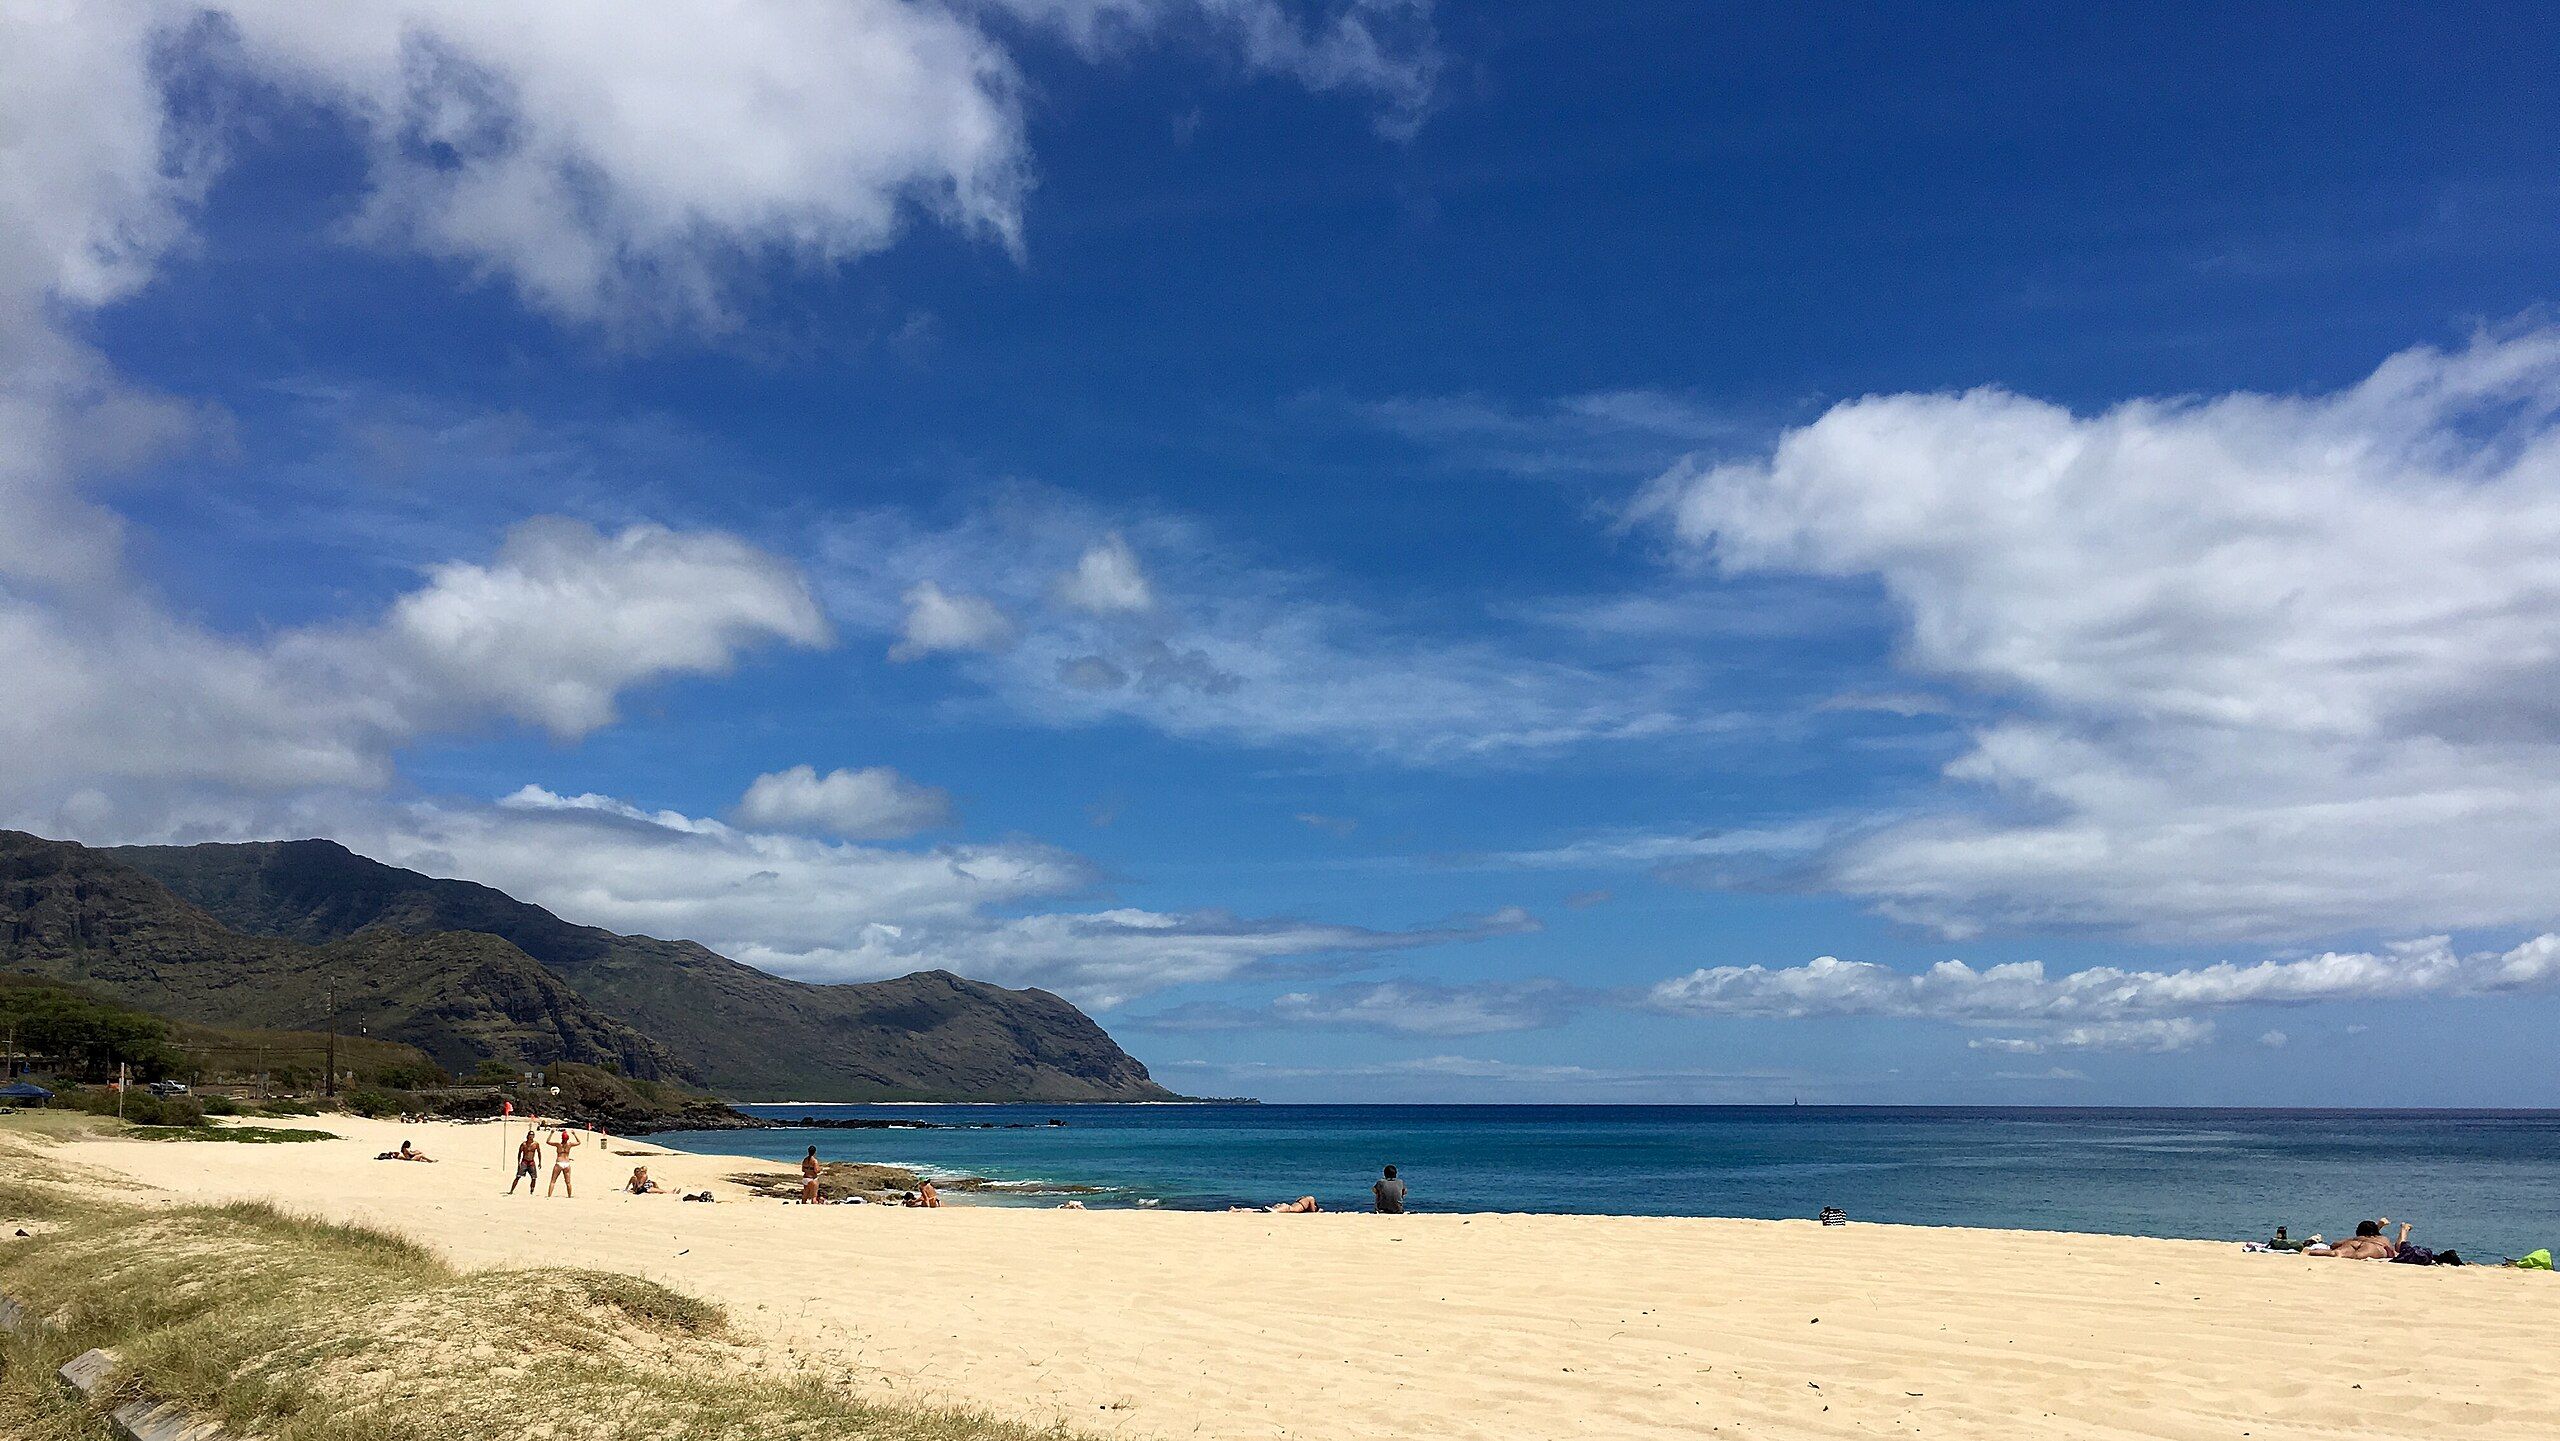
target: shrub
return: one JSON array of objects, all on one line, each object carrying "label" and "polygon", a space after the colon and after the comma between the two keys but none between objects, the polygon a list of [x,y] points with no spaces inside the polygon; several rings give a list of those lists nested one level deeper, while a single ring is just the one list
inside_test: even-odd
[{"label": "shrub", "polygon": [[414,1063],[394,1063],[366,1073],[363,1078],[372,1086],[391,1092],[402,1092],[436,1087],[446,1084],[449,1078],[441,1069],[430,1064]]},{"label": "shrub", "polygon": [[152,1126],[202,1126],[207,1112],[193,1096],[162,1098],[140,1090],[126,1092],[120,1109],[116,1092],[103,1088],[83,1088],[63,1093],[57,1098],[60,1104],[91,1114],[113,1117],[119,1114],[130,1124]]},{"label": "shrub", "polygon": [[242,1104],[232,1097],[221,1095],[207,1095],[199,1099],[205,1115],[216,1117],[236,1117],[247,1113]]},{"label": "shrub", "polygon": [[374,1087],[363,1087],[348,1093],[342,1103],[345,1109],[357,1115],[376,1119],[393,1117],[416,1110],[414,1099],[405,1093],[388,1091]]}]

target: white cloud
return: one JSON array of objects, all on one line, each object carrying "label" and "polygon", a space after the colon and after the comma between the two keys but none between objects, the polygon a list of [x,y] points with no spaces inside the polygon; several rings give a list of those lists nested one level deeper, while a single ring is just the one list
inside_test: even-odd
[{"label": "white cloud", "polygon": [[1432,30],[1430,0],[1325,0],[1312,20],[1301,21],[1289,6],[1270,0],[975,0],[981,4],[1056,27],[1089,55],[1101,57],[1183,17],[1197,17],[1254,71],[1288,76],[1317,91],[1342,90],[1368,94],[1378,100],[1377,129],[1390,137],[1410,137],[1429,110],[1440,61]]},{"label": "white cloud", "polygon": [[625,932],[691,940],[776,974],[812,981],[862,980],[939,967],[1006,984],[1045,986],[1098,1009],[1179,984],[1226,979],[1283,958],[1384,953],[1516,934],[1537,924],[1524,911],[1508,910],[1410,930],[1384,930],[1284,918],[1246,918],[1215,910],[1170,913],[1131,908],[1007,915],[1004,911],[1090,891],[1101,877],[1079,856],[1033,842],[900,848],[753,831],[599,795],[563,795],[529,784],[494,806],[425,805],[344,811],[331,827],[351,848],[391,863],[489,884],[576,921]]},{"label": "white cloud", "polygon": [[1877,898],[1888,914],[1961,933],[1983,923],[2105,925],[2165,938],[2296,939],[2374,928],[2536,926],[2556,916],[2540,857],[2560,848],[2560,387],[2560,331],[2532,330],[2393,357],[2360,384],[2332,395],[2129,402],[2090,416],[1998,391],[1861,398],[1785,435],[1763,459],[1680,466],[1655,483],[1645,506],[1729,574],[1786,573],[1875,581],[1907,620],[1901,662],[1932,680],[1968,687],[2007,713],[1979,730],[1942,811],[1846,843],[1829,859],[1828,884]]},{"label": "white cloud", "polygon": [[2272,1049],[2280,1049],[2289,1044],[2289,1036],[2282,1029],[2270,1029],[2262,1034],[2257,1040],[2261,1046]]},{"label": "white cloud", "polygon": [[1544,979],[1521,982],[1494,982],[1454,985],[1418,980],[1396,980],[1352,984],[1280,995],[1266,1007],[1191,1004],[1140,1018],[1138,1023],[1159,1031],[1263,1029],[1288,1027],[1370,1030],[1404,1034],[1469,1036],[1537,1029],[1555,1025],[1590,1002],[1590,996],[1558,981]]},{"label": "white cloud", "polygon": [[399,599],[382,628],[403,654],[394,664],[421,677],[438,704],[490,710],[543,726],[562,738],[581,736],[613,720],[615,695],[640,680],[664,675],[724,673],[740,650],[769,638],[809,647],[827,643],[828,629],[797,568],[730,536],[635,526],[609,537],[580,522],[553,519],[528,522],[512,531],[492,564],[450,562],[430,568],[430,584]]},{"label": "white cloud", "polygon": [[1154,594],[1133,552],[1121,536],[1114,534],[1085,550],[1073,570],[1058,578],[1057,593],[1061,603],[1098,615],[1147,612],[1155,606]]},{"label": "white cloud", "polygon": [[1647,1001],[1656,1010],[1692,1016],[1886,1016],[1963,1023],[2049,1023],[2056,1031],[2020,1043],[1998,1038],[1981,1049],[2172,1049],[2204,1039],[2190,1021],[2145,1027],[2126,1023],[2248,1005],[2287,1005],[2439,995],[2491,994],[2560,988],[2560,934],[2546,934],[2504,951],[2458,954],[2445,936],[2406,941],[2378,952],[2328,953],[2292,960],[2217,964],[2174,971],[2134,971],[2102,966],[2053,976],[2037,961],[1976,968],[1952,959],[1916,973],[1825,956],[1796,967],[1730,966],[1703,968],[1656,984]]},{"label": "white cloud", "polygon": [[906,661],[941,652],[991,651],[1006,648],[1015,637],[1015,628],[1002,611],[986,599],[973,595],[949,593],[927,580],[908,589],[903,596],[907,610],[899,641],[888,651],[891,660]]},{"label": "white cloud", "polygon": [[396,749],[422,736],[514,717],[571,737],[611,720],[617,695],[663,676],[723,672],[740,653],[770,641],[819,644],[826,628],[794,568],[729,536],[635,527],[611,536],[555,519],[519,527],[492,561],[444,564],[373,623],[303,628],[248,643],[176,619],[151,603],[106,596],[75,606],[45,606],[0,592],[0,670],[13,680],[0,714],[0,743],[12,760],[0,774],[0,809],[30,823],[49,823],[75,794],[93,824],[146,825],[153,805],[177,807],[190,787],[248,796],[385,785]]},{"label": "white cloud", "polygon": [[[959,668],[1014,714],[1061,726],[1132,720],[1176,736],[1260,745],[1313,745],[1421,763],[1497,760],[1584,744],[1692,735],[1731,727],[1731,718],[1699,703],[1693,669],[1679,660],[1608,669],[1588,665],[1569,647],[1553,659],[1477,639],[1415,633],[1340,597],[1339,582],[1259,568],[1180,519],[1158,516],[1102,518],[1054,492],[1025,489],[993,497],[958,526],[930,531],[893,512],[847,518],[820,536],[820,583],[830,611],[849,626],[897,635],[901,656],[936,648],[990,652],[961,656]],[[1102,614],[1055,604],[1054,577],[1076,569],[1115,534],[1148,557],[1151,610]],[[949,629],[968,646],[922,647],[914,637],[919,613],[939,622],[961,590],[977,605]]]},{"label": "white cloud", "polygon": [[2187,1016],[2145,1020],[2098,1022],[2058,1027],[2039,1036],[1974,1038],[1966,1042],[1971,1049],[2007,1054],[2041,1054],[2052,1051],[2098,1051],[2163,1053],[2188,1049],[2209,1041],[2216,1031],[2212,1022]]},{"label": "white cloud", "polygon": [[822,832],[850,839],[894,839],[948,823],[952,812],[946,791],[917,784],[890,768],[836,769],[822,776],[805,764],[755,778],[737,806],[737,819],[746,826],[769,830]]},{"label": "white cloud", "polygon": [[736,280],[748,262],[775,254],[810,265],[834,264],[886,246],[912,209],[1012,243],[1028,174],[1015,70],[1008,56],[976,28],[942,6],[892,0],[772,0],[752,6],[682,0],[632,7],[601,0],[562,0],[522,9],[433,0],[313,8],[285,0],[213,0],[237,37],[233,57],[256,75],[319,99],[347,122],[367,155],[369,191],[352,227],[356,235],[453,261],[507,283],[532,306],[572,320],[728,326]]},{"label": "white cloud", "polygon": [[131,291],[187,233],[191,209],[220,160],[219,136],[179,132],[156,63],[165,56],[203,62],[317,102],[344,126],[366,157],[366,192],[349,234],[454,262],[508,285],[531,306],[580,323],[729,327],[742,274],[764,258],[826,267],[885,247],[915,213],[1017,246],[1031,171],[1016,58],[979,23],[991,13],[1025,16],[1096,56],[1189,21],[1252,70],[1380,99],[1382,129],[1408,134],[1427,107],[1437,61],[1426,3],[1352,0],[1305,24],[1274,0],[770,0],[665,0],[639,7],[587,0],[508,8],[445,0],[312,7],[287,0],[170,0],[101,6],[31,0],[0,20],[0,105],[19,113],[0,172],[0,272],[42,267],[48,287],[73,304],[93,305]]}]

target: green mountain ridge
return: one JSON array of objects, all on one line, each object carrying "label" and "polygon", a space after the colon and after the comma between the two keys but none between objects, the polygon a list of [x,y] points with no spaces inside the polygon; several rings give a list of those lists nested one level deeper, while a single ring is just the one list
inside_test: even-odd
[{"label": "green mountain ridge", "polygon": [[611,1066],[637,1078],[686,1081],[740,1100],[1157,1100],[1174,1098],[1076,1007],[1049,992],[1008,990],[936,970],[882,982],[816,986],[775,977],[688,942],[633,937],[573,924],[486,886],[422,875],[361,857],[329,840],[99,849],[0,831],[0,968],[103,986],[178,1017],[218,1024],[308,1027],[319,1020],[330,981],[336,981],[341,1026],[412,1043],[454,1070],[490,1057],[532,1065],[556,1059]]}]

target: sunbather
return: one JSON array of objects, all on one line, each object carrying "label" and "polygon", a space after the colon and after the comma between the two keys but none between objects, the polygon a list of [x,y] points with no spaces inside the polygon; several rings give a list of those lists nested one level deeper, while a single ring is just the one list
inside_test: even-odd
[{"label": "sunbather", "polygon": [[2306,1248],[2304,1254],[2340,1259],[2391,1260],[2406,1241],[2412,1228],[2411,1223],[2401,1223],[2397,1240],[2385,1239],[2382,1228],[2392,1223],[2386,1217],[2358,1223],[2355,1236],[2324,1248],[2318,1247]]}]

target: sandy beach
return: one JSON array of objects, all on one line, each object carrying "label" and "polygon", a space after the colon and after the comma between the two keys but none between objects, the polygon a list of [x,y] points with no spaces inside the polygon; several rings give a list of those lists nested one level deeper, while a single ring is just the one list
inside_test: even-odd
[{"label": "sandy beach", "polygon": [[[2234,1245],[2070,1234],[1761,1221],[1498,1215],[1284,1216],[998,1208],[802,1207],[753,1198],[720,1178],[772,1164],[615,1140],[613,1158],[580,1151],[577,1199],[510,1199],[498,1127],[330,1119],[338,1140],[290,1146],[94,1140],[62,1153],[176,1200],[258,1199],[412,1234],[469,1267],[563,1264],[634,1272],[715,1301],[781,1359],[851,1369],[889,1396],[957,1403],[1112,1436],[1225,1438],[1964,1437],[2312,1438],[2560,1435],[2560,1399],[2545,1374],[2560,1339],[2560,1278],[2482,1268],[2438,1270],[2245,1254]],[[716,1206],[613,1191],[640,1158],[665,1182],[717,1192]],[[372,1160],[405,1136],[440,1160],[430,1167]]]}]

